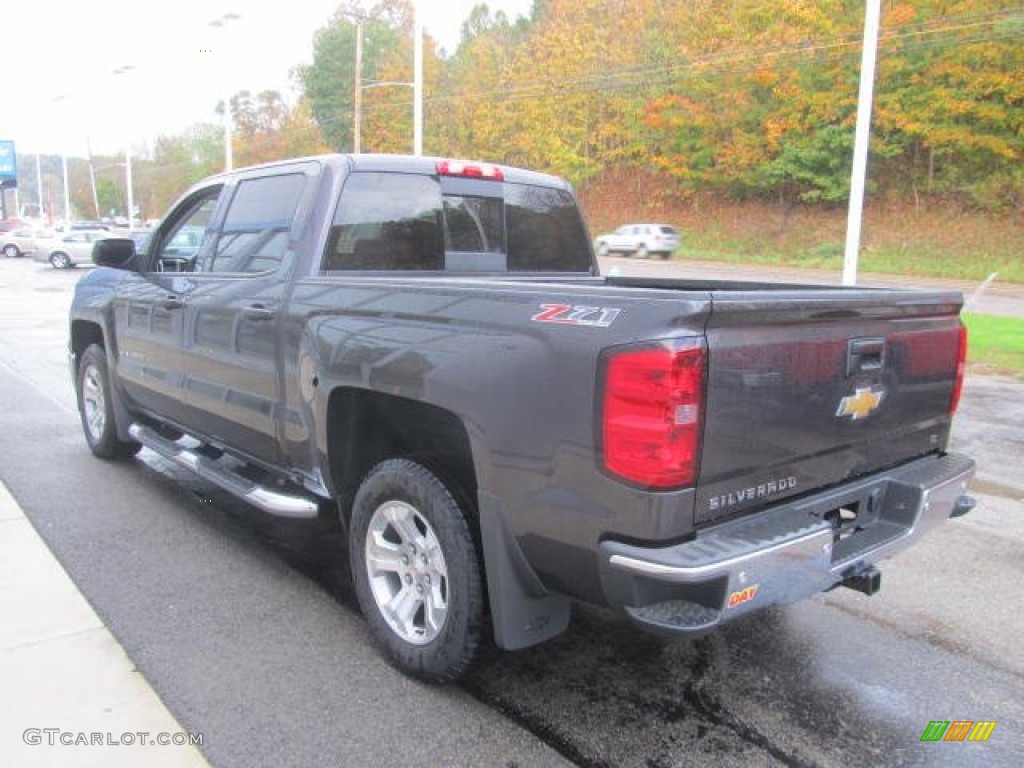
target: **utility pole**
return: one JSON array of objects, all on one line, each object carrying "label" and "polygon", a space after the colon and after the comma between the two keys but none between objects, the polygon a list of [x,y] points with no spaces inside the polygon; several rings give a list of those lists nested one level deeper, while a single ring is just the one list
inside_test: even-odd
[{"label": "utility pole", "polygon": [[363,93],[365,89],[387,86],[401,86],[412,87],[414,92],[414,118],[413,154],[422,156],[423,146],[423,28],[418,8],[414,2],[414,73],[412,82],[380,81],[364,81],[362,75],[363,70],[364,24],[371,17],[353,12],[343,13],[354,21],[356,29],[355,68],[353,91],[353,152],[357,154],[361,152],[361,128],[363,108]]},{"label": "utility pole", "polygon": [[363,40],[365,16],[354,16],[356,25],[356,39],[353,111],[354,115],[353,136],[353,152],[358,155],[361,151],[362,94],[362,74]]},{"label": "utility pole", "polygon": [[91,188],[94,205],[95,215],[95,219],[101,219],[102,215],[99,208],[98,195],[97,191],[93,159],[91,151],[91,143],[87,138],[87,151]]},{"label": "utility pole", "polygon": [[423,155],[423,27],[417,1],[413,1],[414,26],[414,77],[413,82],[414,104],[414,155],[419,156]]}]

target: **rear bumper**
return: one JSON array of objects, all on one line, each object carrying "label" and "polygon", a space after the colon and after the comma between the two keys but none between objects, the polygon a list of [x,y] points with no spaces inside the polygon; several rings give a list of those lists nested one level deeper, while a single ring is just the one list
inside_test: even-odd
[{"label": "rear bumper", "polygon": [[694,540],[670,547],[648,548],[608,540],[601,544],[601,585],[610,604],[623,608],[635,622],[652,631],[681,635],[699,635],[752,610],[802,599],[842,583],[870,592],[877,588],[878,578],[873,564],[915,543],[921,536],[950,517],[968,513],[975,503],[965,494],[975,463],[961,455],[925,458],[813,496],[772,508],[701,531]]}]

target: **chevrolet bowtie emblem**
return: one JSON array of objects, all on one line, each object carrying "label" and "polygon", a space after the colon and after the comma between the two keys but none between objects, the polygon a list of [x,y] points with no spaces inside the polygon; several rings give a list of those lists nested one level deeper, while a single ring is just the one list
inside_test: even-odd
[{"label": "chevrolet bowtie emblem", "polygon": [[840,402],[836,414],[839,418],[848,417],[854,421],[866,418],[881,405],[884,395],[884,390],[880,388],[858,388],[853,395],[846,396]]}]

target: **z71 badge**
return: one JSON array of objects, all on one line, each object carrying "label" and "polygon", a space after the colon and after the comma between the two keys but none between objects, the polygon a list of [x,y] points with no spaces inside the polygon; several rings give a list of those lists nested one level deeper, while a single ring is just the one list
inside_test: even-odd
[{"label": "z71 badge", "polygon": [[537,322],[604,328],[610,327],[620,313],[622,308],[556,304],[541,304],[540,306],[543,311],[535,315],[530,319]]}]

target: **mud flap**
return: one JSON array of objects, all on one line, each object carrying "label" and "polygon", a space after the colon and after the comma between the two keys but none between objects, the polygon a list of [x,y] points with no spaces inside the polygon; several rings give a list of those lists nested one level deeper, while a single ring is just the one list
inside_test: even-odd
[{"label": "mud flap", "polygon": [[494,495],[479,493],[479,518],[487,584],[495,642],[498,647],[507,650],[517,650],[543,642],[563,632],[568,626],[571,610],[571,601],[567,596],[547,592],[527,562],[514,537],[505,526],[501,503]]}]

